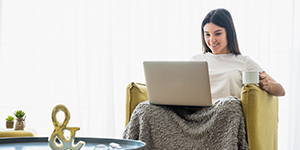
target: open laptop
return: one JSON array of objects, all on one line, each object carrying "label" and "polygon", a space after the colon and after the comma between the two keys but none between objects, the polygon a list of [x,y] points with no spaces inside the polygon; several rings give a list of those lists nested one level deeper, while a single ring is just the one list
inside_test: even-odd
[{"label": "open laptop", "polygon": [[149,102],[152,104],[163,105],[189,106],[212,106],[212,101],[210,87],[210,82],[209,78],[208,65],[206,61],[144,61],[143,63],[145,76]]}]

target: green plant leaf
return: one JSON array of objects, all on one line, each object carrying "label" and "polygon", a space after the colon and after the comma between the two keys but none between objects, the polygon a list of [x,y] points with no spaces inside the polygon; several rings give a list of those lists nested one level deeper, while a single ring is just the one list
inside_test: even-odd
[{"label": "green plant leaf", "polygon": [[18,110],[14,113],[15,117],[19,118],[23,118],[21,117],[25,116],[25,112],[21,110]]},{"label": "green plant leaf", "polygon": [[11,122],[9,121],[14,121],[16,119],[12,116],[8,116],[6,119],[6,121]]}]

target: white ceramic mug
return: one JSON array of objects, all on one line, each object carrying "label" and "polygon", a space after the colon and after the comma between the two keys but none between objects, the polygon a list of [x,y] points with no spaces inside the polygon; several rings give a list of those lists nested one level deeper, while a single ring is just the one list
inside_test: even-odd
[{"label": "white ceramic mug", "polygon": [[243,75],[243,84],[246,85],[247,83],[252,84],[259,84],[259,71],[244,71],[242,75]]}]

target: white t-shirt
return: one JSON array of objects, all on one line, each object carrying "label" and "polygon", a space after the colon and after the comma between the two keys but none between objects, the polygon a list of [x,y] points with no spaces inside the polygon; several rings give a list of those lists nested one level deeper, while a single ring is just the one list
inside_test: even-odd
[{"label": "white t-shirt", "polygon": [[213,102],[220,98],[230,96],[235,96],[239,98],[241,97],[242,79],[242,72],[245,71],[264,71],[258,64],[249,57],[248,56],[229,54],[221,54],[215,55],[211,53],[207,53],[203,54],[198,54],[191,58],[192,61],[207,61],[208,63],[209,72],[211,88],[212,98]]}]

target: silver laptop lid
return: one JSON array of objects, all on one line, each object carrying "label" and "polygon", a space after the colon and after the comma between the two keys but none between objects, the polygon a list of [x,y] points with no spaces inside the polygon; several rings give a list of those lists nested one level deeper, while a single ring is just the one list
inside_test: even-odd
[{"label": "silver laptop lid", "polygon": [[153,104],[164,105],[194,106],[211,106],[212,104],[209,76],[208,65],[206,61],[143,61],[147,89],[148,93],[149,102]]}]

